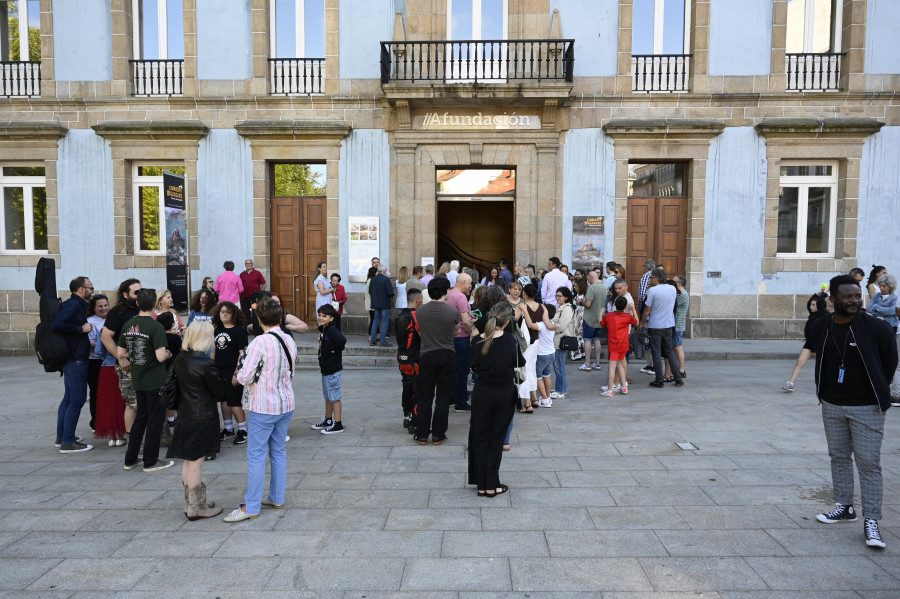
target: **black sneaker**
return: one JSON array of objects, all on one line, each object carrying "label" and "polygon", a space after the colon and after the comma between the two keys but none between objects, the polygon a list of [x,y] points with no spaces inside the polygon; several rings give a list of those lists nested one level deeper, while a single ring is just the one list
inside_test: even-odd
[{"label": "black sneaker", "polygon": [[334,422],[329,427],[322,430],[320,432],[327,435],[332,434],[341,433],[345,430],[341,422]]},{"label": "black sneaker", "polygon": [[674,384],[675,387],[682,387],[684,384],[683,380],[676,380]]},{"label": "black sneaker", "polygon": [[314,430],[324,430],[330,427],[333,423],[332,419],[328,418],[323,418],[320,422],[310,427]]},{"label": "black sneaker", "polygon": [[422,437],[414,436],[413,439],[414,442],[419,445],[427,445],[428,441],[428,437]]},{"label": "black sneaker", "polygon": [[836,503],[834,509],[829,512],[819,514],[815,517],[819,521],[825,523],[852,522],[857,520],[857,515],[852,505],[844,505],[840,503]]},{"label": "black sneaker", "polygon": [[645,366],[639,371],[642,373],[651,375],[655,374],[655,370],[654,368],[649,366]]},{"label": "black sneaker", "polygon": [[228,438],[234,437],[236,434],[234,430],[233,429],[231,430],[223,428],[221,432],[220,433],[220,441],[223,441]]},{"label": "black sneaker", "polygon": [[238,430],[236,434],[235,438],[233,442],[234,445],[239,445],[246,444],[248,435],[247,431],[242,430]]},{"label": "black sneaker", "polygon": [[[57,449],[61,448],[62,444],[62,440],[58,437],[55,441],[55,446]],[[75,440],[76,443],[81,442],[83,441],[83,437],[81,436],[76,435]]]},{"label": "black sneaker", "polygon": [[407,428],[409,434],[415,434],[417,425],[416,423],[416,419],[413,415],[410,420],[409,424]]},{"label": "black sneaker", "polygon": [[663,388],[665,384],[661,381],[654,380],[649,383],[649,386],[657,388]]},{"label": "black sneaker", "polygon": [[88,451],[93,449],[93,445],[86,444],[76,441],[75,443],[69,444],[62,444],[60,447],[60,453],[62,454],[82,452]]},{"label": "black sneaker", "polygon": [[866,538],[866,545],[872,547],[885,548],[886,545],[881,536],[878,527],[877,520],[869,518],[865,518],[864,523],[864,530]]},{"label": "black sneaker", "polygon": [[463,403],[461,404],[455,404],[454,411],[457,412],[471,412],[471,406],[467,403]]},{"label": "black sneaker", "polygon": [[403,428],[405,429],[409,429],[410,427],[411,417],[412,416],[408,415],[403,418]]}]

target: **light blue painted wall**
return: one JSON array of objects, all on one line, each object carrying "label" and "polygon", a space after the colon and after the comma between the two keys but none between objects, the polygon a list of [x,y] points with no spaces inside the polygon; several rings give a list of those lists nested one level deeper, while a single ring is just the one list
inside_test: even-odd
[{"label": "light blue painted wall", "polygon": [[394,2],[373,2],[369,0],[340,0],[339,7],[340,47],[340,79],[380,78],[380,42],[391,40],[396,9],[405,12],[405,1],[400,7]]},{"label": "light blue painted wall", "polygon": [[773,4],[771,0],[715,0],[711,5],[709,36],[710,36],[709,69],[710,75],[729,75],[734,76],[767,75],[771,69],[771,52]]},{"label": "light blue painted wall", "polygon": [[900,73],[900,35],[898,35],[898,26],[900,26],[900,3],[896,0],[868,0],[867,4],[865,73],[882,74],[895,74]]},{"label": "light blue painted wall", "polygon": [[900,273],[900,246],[896,241],[897,223],[900,223],[900,142],[900,126],[885,126],[877,133],[865,139],[861,161],[857,251],[859,264],[867,273],[873,264],[885,265],[892,274]]},{"label": "light blue painted wall", "polygon": [[709,271],[721,271],[722,278],[704,278],[703,294],[756,294],[762,277],[761,265],[764,249],[764,231],[766,168],[765,142],[752,127],[729,127],[711,141],[707,166],[703,269],[705,273]]},{"label": "light blue painted wall", "polygon": [[106,81],[112,79],[111,17],[110,0],[72,0],[54,3],[52,15],[53,26],[54,62],[55,79],[59,81]]},{"label": "light blue painted wall", "polygon": [[[236,266],[236,272],[242,270],[244,260],[253,256],[253,231],[252,158],[249,140],[241,136],[234,129],[214,129],[199,142],[197,169],[197,191],[198,221],[200,269],[191,268],[191,289],[198,289],[204,275],[216,277],[223,272],[223,265],[226,260],[232,260]],[[263,271],[264,276],[269,279],[269,272]]]},{"label": "light blue painted wall", "polygon": [[381,230],[378,255],[382,263],[387,265],[393,273],[400,268],[391,264],[389,251],[390,245],[390,150],[387,132],[379,129],[354,129],[341,143],[339,170],[339,262],[344,284],[348,292],[364,292],[365,284],[349,282],[349,216],[378,216]]},{"label": "light blue painted wall", "polygon": [[613,222],[615,189],[615,167],[613,141],[598,128],[587,128],[567,131],[564,149],[563,187],[563,215],[562,260],[570,264],[572,258],[572,216],[605,216],[604,229],[604,261],[625,258],[613,256],[614,244]]},{"label": "light blue painted wall", "polygon": [[617,73],[618,23],[618,0],[550,0],[550,9],[551,19],[554,8],[559,10],[563,38],[575,38],[575,49],[574,77],[615,76]]},{"label": "light blue painted wall", "polygon": [[197,66],[199,79],[226,80],[250,79],[252,74],[251,0],[229,0],[225,2],[218,0],[197,0]]}]

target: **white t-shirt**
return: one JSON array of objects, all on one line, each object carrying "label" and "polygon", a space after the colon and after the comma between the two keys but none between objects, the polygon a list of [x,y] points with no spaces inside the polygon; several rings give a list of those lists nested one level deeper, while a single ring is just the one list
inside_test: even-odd
[{"label": "white t-shirt", "polygon": [[538,351],[538,355],[547,355],[555,353],[554,342],[555,331],[547,328],[543,321],[542,321],[538,323],[539,329],[539,334],[537,342]]}]

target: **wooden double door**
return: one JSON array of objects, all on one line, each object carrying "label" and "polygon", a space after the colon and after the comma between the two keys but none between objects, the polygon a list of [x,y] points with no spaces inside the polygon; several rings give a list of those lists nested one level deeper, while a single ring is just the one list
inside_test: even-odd
[{"label": "wooden double door", "polygon": [[629,197],[628,202],[627,229],[627,260],[626,267],[629,289],[636,301],[641,277],[645,273],[644,262],[648,258],[663,266],[668,277],[678,274],[686,275],[687,243],[687,198],[669,197]]},{"label": "wooden double door", "polygon": [[311,326],[315,326],[315,291],[313,282],[316,275],[316,265],[326,259],[326,197],[272,197],[271,202],[271,246],[272,258],[271,289],[280,299],[286,311],[298,317]]}]

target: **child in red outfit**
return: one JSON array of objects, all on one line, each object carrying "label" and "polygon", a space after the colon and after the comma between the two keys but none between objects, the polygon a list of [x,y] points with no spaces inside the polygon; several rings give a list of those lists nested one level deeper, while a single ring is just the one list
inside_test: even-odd
[{"label": "child in red outfit", "polygon": [[624,312],[628,305],[627,300],[624,296],[618,296],[614,303],[615,311],[604,315],[600,322],[600,327],[606,327],[608,331],[608,342],[609,360],[608,383],[606,390],[601,395],[607,397],[612,397],[616,374],[621,382],[621,393],[628,394],[627,379],[627,366],[626,355],[629,350],[629,336],[630,326],[637,326],[638,322],[633,311]]}]

